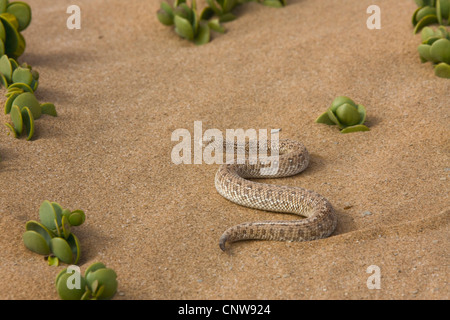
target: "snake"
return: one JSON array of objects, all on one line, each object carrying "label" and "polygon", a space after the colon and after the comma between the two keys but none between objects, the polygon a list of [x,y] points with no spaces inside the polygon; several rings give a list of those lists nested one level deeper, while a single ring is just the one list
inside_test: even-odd
[{"label": "snake", "polygon": [[[233,161],[221,164],[215,175],[215,187],[219,194],[228,200],[245,207],[267,211],[297,215],[301,219],[284,221],[262,221],[242,223],[228,228],[220,237],[219,246],[222,251],[226,251],[226,244],[244,240],[268,240],[293,242],[298,241],[311,241],[325,238],[331,235],[337,226],[337,217],[331,203],[324,197],[313,191],[295,186],[275,185],[252,181],[247,179],[276,178],[294,176],[305,170],[309,166],[310,158],[308,150],[301,142],[287,139],[279,140],[275,145],[267,140],[264,144],[258,143],[258,153],[262,145],[269,152],[277,157],[253,160],[249,157],[239,162]],[[236,141],[225,141],[208,142],[216,146],[220,144],[228,150],[235,152],[240,146]],[[245,152],[252,150],[249,142],[245,142]],[[276,169],[263,172],[262,168],[268,169],[272,167]]]}]

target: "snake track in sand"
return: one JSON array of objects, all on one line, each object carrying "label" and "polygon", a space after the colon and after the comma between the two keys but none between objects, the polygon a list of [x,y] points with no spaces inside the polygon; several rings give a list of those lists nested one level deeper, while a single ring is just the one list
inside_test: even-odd
[{"label": "snake track in sand", "polygon": [[[244,164],[224,164],[220,166],[215,176],[215,186],[220,195],[231,201],[246,207],[275,212],[295,214],[304,217],[299,220],[250,222],[237,225],[230,228],[224,232],[219,241],[220,248],[225,252],[225,244],[243,240],[307,241],[325,238],[332,234],[337,224],[337,217],[331,204],[326,198],[312,191],[298,187],[273,185],[246,180],[250,178],[277,178],[295,175],[306,169],[309,163],[309,153],[302,143],[290,140],[280,140],[276,151],[279,153],[278,162],[278,173],[269,176],[261,174],[261,167],[268,167],[267,163],[257,162],[252,165],[247,157]],[[232,143],[234,150],[238,150],[237,143]],[[269,142],[266,148],[272,153]],[[245,144],[246,152],[249,148],[248,143]],[[224,147],[231,142],[223,142]]]}]

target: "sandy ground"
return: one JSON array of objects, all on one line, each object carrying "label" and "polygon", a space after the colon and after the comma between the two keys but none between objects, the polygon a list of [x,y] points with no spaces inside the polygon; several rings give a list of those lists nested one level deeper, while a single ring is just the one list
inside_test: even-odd
[{"label": "sandy ground", "polygon": [[[289,6],[281,10],[250,3],[238,9],[239,19],[226,24],[227,34],[215,34],[212,42],[199,48],[177,37],[171,29],[158,23],[155,13],[161,1],[78,0],[82,15],[82,30],[67,30],[67,8],[74,1],[28,0],[33,9],[33,22],[24,33],[28,46],[20,61],[29,63],[42,74],[37,96],[41,102],[55,102],[59,117],[44,116],[36,122],[37,133],[32,143],[6,136],[7,128],[0,129],[0,279],[0,299],[58,299],[53,282],[61,267],[48,267],[42,257],[24,249],[21,238],[26,221],[38,219],[38,207],[46,198],[69,208],[86,210],[87,221],[75,231],[82,244],[81,270],[99,260],[117,271],[120,289],[115,299],[449,299],[449,135],[450,81],[435,77],[430,64],[421,64],[416,50],[421,36],[412,34],[411,16],[416,7],[413,1],[376,0],[382,11],[382,30],[368,30],[366,8],[374,2],[366,0],[289,0]],[[270,183],[305,187],[326,196],[334,206],[339,220],[335,233],[328,239],[304,243],[264,242],[255,241],[236,243],[225,254],[218,248],[218,239],[225,229],[240,222],[279,219],[280,215],[240,207],[222,198],[213,187],[217,165],[176,165],[171,162],[172,132],[181,127],[193,132],[194,121],[202,121],[203,129],[282,128],[280,137],[301,140],[311,152],[311,166],[299,176],[275,180]],[[341,135],[336,128],[313,123],[338,95],[347,95],[367,107],[370,132]],[[371,264],[381,268],[381,289],[369,290],[366,284]],[[2,122],[9,121],[9,116],[2,115]]]}]

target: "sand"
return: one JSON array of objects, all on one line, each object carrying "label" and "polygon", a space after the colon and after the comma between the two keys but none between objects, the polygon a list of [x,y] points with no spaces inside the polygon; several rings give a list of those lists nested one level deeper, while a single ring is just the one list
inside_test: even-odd
[{"label": "sand", "polygon": [[[412,34],[410,19],[416,7],[413,1],[378,0],[382,15],[382,30],[368,30],[366,9],[373,1],[289,0],[288,8],[274,9],[251,3],[237,9],[238,19],[226,24],[227,34],[215,34],[212,42],[199,48],[183,40],[157,21],[155,13],[161,1],[78,0],[82,15],[81,30],[67,30],[67,8],[74,1],[28,0],[33,9],[33,22],[24,33],[28,46],[20,61],[29,63],[42,74],[36,95],[41,102],[55,102],[59,117],[44,116],[36,122],[37,132],[32,142],[7,137],[7,128],[0,129],[0,280],[0,299],[58,299],[53,282],[61,267],[48,267],[43,257],[26,250],[21,239],[26,221],[38,219],[38,210],[42,200],[56,201],[68,208],[85,210],[88,220],[74,231],[81,241],[82,255],[79,265],[83,271],[93,262],[101,261],[118,272],[119,290],[114,299],[449,299],[449,135],[450,80],[436,78],[430,64],[421,64],[416,50],[421,36]],[[215,190],[213,178],[218,165],[174,165],[171,160],[173,130],[183,127],[193,133],[194,121],[201,121],[204,129],[264,129],[281,128],[280,137],[301,140],[311,152],[311,166],[298,176],[269,182],[312,189],[330,199],[340,220],[332,237],[314,242],[295,243],[250,241],[233,244],[226,253],[219,250],[218,239],[225,229],[240,222],[279,219],[281,215],[244,208],[225,200]],[[341,135],[337,128],[313,123],[338,95],[347,95],[367,107],[369,132]],[[381,289],[367,288],[368,266],[379,266]],[[9,121],[9,116],[2,115],[2,122]]]}]

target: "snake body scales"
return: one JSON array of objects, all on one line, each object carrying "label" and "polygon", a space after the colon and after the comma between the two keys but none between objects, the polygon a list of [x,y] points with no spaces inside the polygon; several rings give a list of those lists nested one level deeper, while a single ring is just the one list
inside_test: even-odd
[{"label": "snake body scales", "polygon": [[[313,191],[297,187],[274,185],[250,181],[249,178],[275,178],[293,176],[305,170],[309,163],[309,154],[306,148],[302,143],[291,140],[279,140],[277,151],[272,149],[268,142],[265,147],[272,154],[274,150],[279,154],[278,159],[278,172],[269,176],[261,173],[261,168],[269,166],[267,162],[260,161],[252,162],[247,158],[243,164],[234,163],[221,165],[215,176],[215,186],[219,194],[232,202],[246,207],[268,211],[298,215],[303,218],[298,220],[248,222],[231,227],[224,232],[219,241],[220,249],[225,251],[225,244],[243,240],[307,241],[325,238],[332,234],[337,224],[337,217],[331,204],[326,198]],[[231,143],[235,152],[238,147],[236,142],[225,141],[220,143],[225,147]],[[246,152],[250,149],[248,141],[245,145]]]}]

